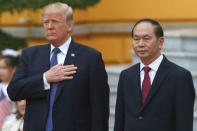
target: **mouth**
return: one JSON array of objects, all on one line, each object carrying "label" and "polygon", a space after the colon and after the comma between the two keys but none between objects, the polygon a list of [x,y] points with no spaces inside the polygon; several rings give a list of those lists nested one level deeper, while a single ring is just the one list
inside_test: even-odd
[{"label": "mouth", "polygon": [[136,52],[139,52],[137,53],[143,54],[147,52],[148,51],[142,50],[140,50]]},{"label": "mouth", "polygon": [[56,33],[47,33],[47,36],[52,36],[56,35]]}]

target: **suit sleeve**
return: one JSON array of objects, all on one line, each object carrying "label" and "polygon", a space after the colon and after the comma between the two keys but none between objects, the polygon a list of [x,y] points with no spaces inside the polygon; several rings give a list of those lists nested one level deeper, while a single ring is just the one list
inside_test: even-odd
[{"label": "suit sleeve", "polygon": [[193,131],[193,118],[194,108],[195,92],[192,77],[190,72],[186,72],[182,79],[180,80],[181,82],[177,85],[176,92],[176,101],[175,105],[176,117],[176,131]]},{"label": "suit sleeve", "polygon": [[30,99],[39,97],[43,97],[44,94],[43,73],[31,75],[28,74],[27,69],[29,65],[28,64],[29,58],[27,54],[27,51],[23,51],[20,61],[19,66],[18,66],[16,71],[7,89],[8,93],[9,96],[11,100],[15,101],[25,99]]},{"label": "suit sleeve", "polygon": [[107,73],[106,73],[104,64],[100,53],[98,53],[94,56],[91,56],[91,58],[90,63],[91,61],[89,75],[90,95],[91,113],[91,131],[108,131],[108,127],[109,111],[109,87],[107,81]]},{"label": "suit sleeve", "polygon": [[123,93],[122,89],[123,91],[122,78],[123,77],[122,72],[119,79],[118,87],[117,96],[116,105],[115,114],[115,118],[114,131],[124,131],[124,104],[123,97]]}]

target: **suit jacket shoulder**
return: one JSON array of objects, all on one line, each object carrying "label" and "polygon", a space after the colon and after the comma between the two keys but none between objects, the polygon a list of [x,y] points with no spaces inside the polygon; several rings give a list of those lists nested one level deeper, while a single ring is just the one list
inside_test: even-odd
[{"label": "suit jacket shoulder", "polygon": [[128,75],[133,75],[137,72],[139,72],[140,68],[140,63],[136,63],[138,64],[133,65],[130,67],[122,71],[121,72],[121,76]]},{"label": "suit jacket shoulder", "polygon": [[30,54],[34,53],[33,54],[40,51],[42,52],[44,48],[45,49],[50,49],[50,44],[47,44],[43,45],[38,45],[30,47],[23,49],[22,53],[26,53],[30,55]]},{"label": "suit jacket shoulder", "polygon": [[170,68],[170,72],[171,76],[179,77],[184,76],[187,74],[191,75],[191,72],[185,68],[170,61],[164,56],[164,58],[161,64],[161,66],[164,65],[168,65],[168,68]]},{"label": "suit jacket shoulder", "polygon": [[86,45],[81,44],[74,41],[71,42],[73,46],[74,46],[85,53],[86,51],[86,53],[95,54],[99,54],[101,53],[97,50],[93,48]]}]

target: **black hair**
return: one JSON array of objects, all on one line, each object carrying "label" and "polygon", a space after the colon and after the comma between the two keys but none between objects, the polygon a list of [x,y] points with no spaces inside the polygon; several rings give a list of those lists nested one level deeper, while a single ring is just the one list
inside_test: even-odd
[{"label": "black hair", "polygon": [[8,55],[6,55],[1,58],[4,59],[7,66],[14,68],[14,67],[18,66],[19,62],[19,56],[16,57]]},{"label": "black hair", "polygon": [[137,21],[133,27],[131,32],[132,38],[134,34],[134,30],[137,25],[141,23],[149,23],[153,25],[154,27],[154,32],[157,38],[159,38],[164,36],[163,29],[159,22],[156,21],[152,19],[142,19],[138,21]]}]

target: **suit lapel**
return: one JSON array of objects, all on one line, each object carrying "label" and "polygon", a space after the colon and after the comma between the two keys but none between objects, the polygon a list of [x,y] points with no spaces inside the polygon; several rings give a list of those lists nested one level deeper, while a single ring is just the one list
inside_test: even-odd
[{"label": "suit lapel", "polygon": [[[77,46],[72,40],[71,42],[67,53],[64,63],[64,65],[68,65],[75,64],[75,62],[77,55]],[[65,85],[67,82],[68,81],[63,81],[59,83],[58,86],[56,93],[55,100],[56,102],[56,100],[60,94],[62,89]]]},{"label": "suit lapel", "polygon": [[147,97],[144,104],[142,106],[139,112],[139,113],[144,109],[154,96],[157,92],[159,89],[160,85],[164,79],[165,79],[168,74],[168,73],[170,70],[169,65],[170,67],[170,63],[165,56],[164,57],[161,64],[160,65],[153,81],[151,88]]},{"label": "suit lapel", "polygon": [[72,41],[71,42],[67,53],[64,63],[64,65],[67,65],[74,64],[77,56],[77,48],[76,44]]},{"label": "suit lapel", "polygon": [[134,87],[133,88],[135,97],[136,107],[138,110],[139,110],[142,105],[142,100],[141,95],[142,97],[140,82],[140,64],[137,64],[135,67],[134,72],[129,73],[129,74],[133,74],[133,76],[129,77],[129,78],[133,79],[128,82],[130,83],[131,81],[135,81],[132,83]]}]

